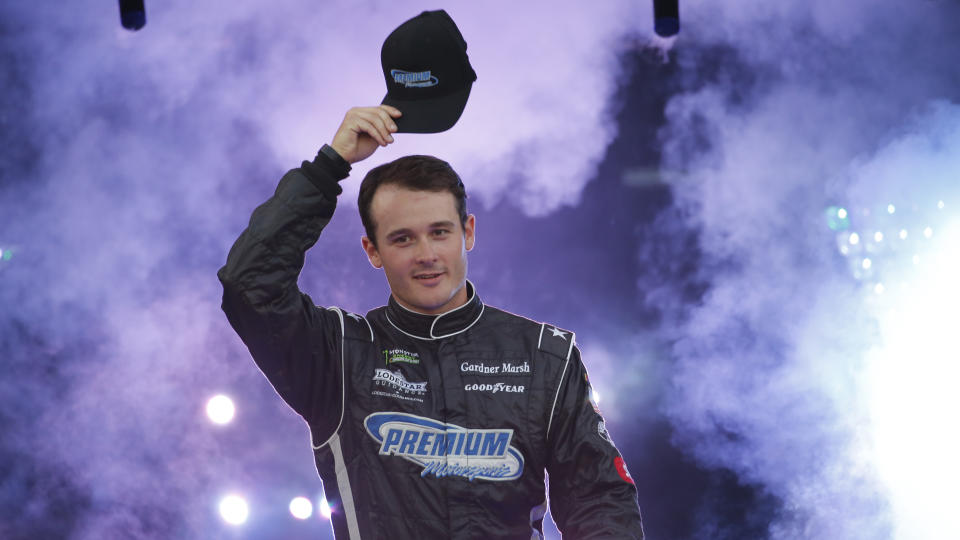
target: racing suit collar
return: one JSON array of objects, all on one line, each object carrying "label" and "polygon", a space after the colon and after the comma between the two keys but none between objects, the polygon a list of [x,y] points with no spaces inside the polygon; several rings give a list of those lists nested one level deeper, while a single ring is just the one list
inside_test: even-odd
[{"label": "racing suit collar", "polygon": [[468,279],[466,283],[468,299],[466,303],[458,307],[443,313],[435,315],[422,314],[408,309],[399,304],[391,294],[386,307],[386,316],[390,324],[405,334],[418,339],[431,340],[446,338],[462,332],[474,325],[480,318],[484,309],[484,305],[477,294],[475,288]]}]

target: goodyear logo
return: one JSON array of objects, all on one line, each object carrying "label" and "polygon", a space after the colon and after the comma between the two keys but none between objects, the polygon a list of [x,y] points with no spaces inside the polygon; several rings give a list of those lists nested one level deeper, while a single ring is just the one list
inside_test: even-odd
[{"label": "goodyear logo", "polygon": [[524,458],[518,449],[511,445],[513,429],[470,429],[406,413],[380,412],[368,415],[364,422],[368,434],[380,444],[379,455],[402,457],[423,467],[421,476],[460,476],[470,480],[479,479],[498,481],[518,479],[523,471]]}]

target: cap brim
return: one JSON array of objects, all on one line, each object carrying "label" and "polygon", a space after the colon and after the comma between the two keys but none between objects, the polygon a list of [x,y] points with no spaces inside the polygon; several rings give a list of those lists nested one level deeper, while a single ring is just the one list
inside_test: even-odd
[{"label": "cap brim", "polygon": [[395,120],[399,133],[438,133],[450,129],[459,119],[465,107],[472,87],[472,82],[463,89],[445,96],[411,101],[398,100],[387,94],[381,103],[397,108],[403,113],[401,117]]}]

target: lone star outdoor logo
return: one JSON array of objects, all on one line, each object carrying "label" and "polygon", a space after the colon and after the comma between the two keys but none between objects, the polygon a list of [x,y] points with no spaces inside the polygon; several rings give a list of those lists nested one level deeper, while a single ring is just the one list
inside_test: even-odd
[{"label": "lone star outdoor logo", "polygon": [[364,425],[369,435],[380,445],[379,452],[380,456],[398,456],[423,467],[421,478],[432,474],[437,477],[458,476],[469,480],[480,479],[494,481],[514,480],[520,477],[523,471],[524,459],[520,451],[511,445],[513,429],[470,429],[424,417],[404,413],[378,412],[365,417]]},{"label": "lone star outdoor logo", "polygon": [[379,390],[374,390],[370,393],[374,395],[397,398],[412,401],[423,402],[422,396],[426,395],[427,389],[427,382],[412,382],[407,380],[402,373],[396,372],[382,368],[377,368],[373,378],[374,384],[381,387],[386,387],[393,390],[392,392],[386,392]]}]

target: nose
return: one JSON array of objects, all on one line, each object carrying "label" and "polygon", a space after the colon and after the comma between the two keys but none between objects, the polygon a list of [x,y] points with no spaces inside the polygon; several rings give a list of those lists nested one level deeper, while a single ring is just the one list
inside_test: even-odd
[{"label": "nose", "polygon": [[417,264],[430,264],[436,261],[437,259],[436,251],[432,243],[428,238],[417,243],[415,255]]}]

